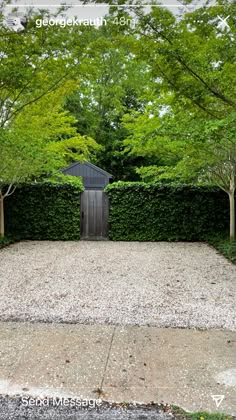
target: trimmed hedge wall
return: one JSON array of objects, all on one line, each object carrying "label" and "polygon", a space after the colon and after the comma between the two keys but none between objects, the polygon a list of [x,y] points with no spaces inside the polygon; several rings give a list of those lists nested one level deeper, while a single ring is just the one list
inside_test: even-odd
[{"label": "trimmed hedge wall", "polygon": [[204,240],[211,236],[228,230],[229,222],[229,206],[227,194],[216,187],[181,185],[177,186],[169,185],[159,185],[139,183],[135,183],[117,182],[106,187],[106,191],[109,197],[110,203],[109,223],[110,227],[109,235],[111,240],[138,241],[176,241],[181,240],[185,241]]},{"label": "trimmed hedge wall", "polygon": [[10,235],[18,239],[43,240],[76,240],[80,239],[80,194],[83,189],[82,182],[81,185],[42,183],[40,184],[31,184],[19,186],[13,194],[4,200],[5,212],[5,221],[6,235]]}]

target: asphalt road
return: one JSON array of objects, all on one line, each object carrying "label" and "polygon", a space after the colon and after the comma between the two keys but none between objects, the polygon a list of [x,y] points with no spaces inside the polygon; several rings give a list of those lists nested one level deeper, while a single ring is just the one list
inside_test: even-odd
[{"label": "asphalt road", "polygon": [[96,420],[173,420],[177,418],[170,414],[165,413],[157,407],[151,408],[128,408],[128,409],[117,407],[110,407],[106,406],[98,410],[100,411],[92,410],[75,409],[70,407],[55,407],[51,406],[43,407],[28,407],[23,406],[20,398],[16,398],[0,397],[0,420],[44,420]]}]

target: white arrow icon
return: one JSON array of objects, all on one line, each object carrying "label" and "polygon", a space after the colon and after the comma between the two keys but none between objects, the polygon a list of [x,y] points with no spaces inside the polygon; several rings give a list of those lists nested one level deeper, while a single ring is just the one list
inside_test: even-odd
[{"label": "white arrow icon", "polygon": [[215,403],[217,408],[219,408],[223,401],[225,397],[224,395],[211,395],[212,398]]},{"label": "white arrow icon", "polygon": [[217,16],[220,21],[217,26],[218,29],[222,29],[223,30],[227,28],[228,29],[230,29],[230,27],[228,23],[227,22],[228,18],[229,20],[230,15],[225,18],[219,17],[221,16]]}]

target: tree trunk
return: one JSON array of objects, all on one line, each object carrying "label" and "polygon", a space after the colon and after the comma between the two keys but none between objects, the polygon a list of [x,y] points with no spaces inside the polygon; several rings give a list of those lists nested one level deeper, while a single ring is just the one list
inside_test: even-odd
[{"label": "tree trunk", "polygon": [[4,237],[5,233],[4,224],[4,197],[0,192],[0,237]]},{"label": "tree trunk", "polygon": [[230,241],[234,241],[235,239],[235,199],[234,195],[235,191],[233,190],[232,192],[232,189],[229,193],[230,209]]}]

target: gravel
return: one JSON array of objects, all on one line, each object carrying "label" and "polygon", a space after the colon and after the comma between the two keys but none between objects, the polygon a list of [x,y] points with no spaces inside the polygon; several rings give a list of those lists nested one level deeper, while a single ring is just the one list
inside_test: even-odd
[{"label": "gravel", "polygon": [[10,320],[77,323],[130,325],[146,325],[162,327],[206,328],[221,328],[236,331],[236,266],[231,263],[209,246],[203,243],[131,242],[100,242],[84,241],[76,242],[26,241],[17,243],[0,251],[0,321]]}]

